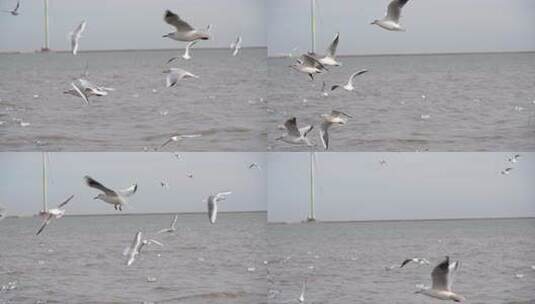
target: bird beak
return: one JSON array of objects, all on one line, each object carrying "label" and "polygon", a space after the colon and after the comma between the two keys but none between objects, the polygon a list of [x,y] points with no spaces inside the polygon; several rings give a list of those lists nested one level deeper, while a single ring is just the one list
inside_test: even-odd
[{"label": "bird beak", "polygon": [[97,196],[93,198],[94,200],[98,199],[98,196]]}]

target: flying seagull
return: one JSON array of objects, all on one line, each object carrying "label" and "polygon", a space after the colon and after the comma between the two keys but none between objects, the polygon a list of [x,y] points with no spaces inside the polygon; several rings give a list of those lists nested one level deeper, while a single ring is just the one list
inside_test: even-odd
[{"label": "flying seagull", "polygon": [[116,191],[108,188],[103,185],[89,176],[84,177],[86,183],[89,187],[97,189],[103,192],[98,194],[94,199],[99,199],[109,204],[114,205],[115,210],[119,210],[122,211],[122,207],[127,204],[126,198],[130,197],[136,192],[138,187],[137,184],[132,184],[129,188],[122,190]]},{"label": "flying seagull", "polygon": [[170,227],[162,229],[156,233],[158,233],[158,234],[166,232],[168,233],[172,233],[172,232],[176,231],[176,230],[175,226],[178,218],[177,214],[176,216],[175,214],[171,223]]},{"label": "flying seagull", "polygon": [[[199,40],[195,40],[190,42],[186,45],[186,47],[184,53],[181,57],[185,60],[187,60],[191,59],[190,50],[190,49],[193,45],[197,44]],[[167,61],[168,64],[175,60],[179,58],[180,57],[173,57]]]},{"label": "flying seagull", "polygon": [[259,165],[255,162],[251,163],[248,167],[249,169],[253,169],[255,168],[261,170],[261,166]]},{"label": "flying seagull", "polygon": [[76,55],[78,51],[79,45],[79,40],[81,37],[82,32],[85,30],[86,25],[86,21],[84,19],[70,34],[71,47],[71,51],[73,55]]},{"label": "flying seagull", "polygon": [[175,86],[178,82],[184,78],[199,78],[199,76],[193,74],[185,70],[178,68],[170,68],[168,69],[163,71],[163,73],[167,73],[168,74],[166,78],[166,87],[171,87]]},{"label": "flying seagull", "polygon": [[374,24],[384,29],[391,31],[406,31],[401,26],[399,22],[401,15],[401,10],[403,7],[409,0],[392,0],[388,6],[386,14],[384,18],[379,20],[375,20],[370,24]]},{"label": "flying seagull", "polygon": [[167,9],[164,16],[164,21],[169,24],[175,27],[176,31],[162,36],[178,41],[189,42],[197,40],[210,40],[210,34],[209,32],[210,26],[205,30],[201,30],[195,29],[189,24],[185,21],[181,19],[178,15]]},{"label": "flying seagull", "polygon": [[327,86],[325,81],[322,82],[321,92],[322,96],[326,97],[330,95],[329,94],[327,90]]},{"label": "flying seagull", "polygon": [[520,154],[516,154],[513,156],[508,158],[508,161],[512,163],[514,163],[518,162],[519,158],[520,160],[521,155]]},{"label": "flying seagull", "polygon": [[95,85],[89,81],[83,78],[80,78],[70,83],[72,88],[63,92],[65,94],[76,96],[82,98],[82,104],[89,104],[89,97],[94,96],[104,96],[108,95],[108,91],[114,91],[114,88],[103,87]]},{"label": "flying seagull", "polygon": [[240,36],[238,36],[234,42],[233,41],[229,48],[233,49],[233,53],[232,54],[233,56],[237,56],[241,48],[242,41],[242,37]]},{"label": "flying seagull", "polygon": [[311,125],[300,128],[297,127],[297,122],[295,117],[292,117],[285,122],[284,126],[287,130],[287,134],[283,135],[280,137],[276,138],[276,140],[280,140],[287,143],[294,144],[304,144],[308,146],[312,146],[312,144],[307,136],[312,130],[313,126]]},{"label": "flying seagull", "polygon": [[304,303],[305,300],[304,295],[305,297],[306,285],[306,280],[304,281],[303,282],[300,295],[297,300],[298,300],[299,303]]},{"label": "flying seagull", "polygon": [[341,63],[337,62],[336,59],[336,51],[339,41],[340,35],[338,32],[335,37],[327,49],[326,54],[325,56],[321,56],[312,52],[307,53],[317,60],[322,64],[326,66],[341,66]]},{"label": "flying seagull", "polygon": [[349,78],[346,84],[342,86],[340,85],[333,85],[331,88],[332,92],[333,91],[340,87],[347,91],[352,91],[355,89],[353,83],[354,78],[367,72],[369,71],[365,69],[363,69],[352,74]]},{"label": "flying seagull", "polygon": [[6,10],[3,10],[1,11],[9,13],[14,16],[18,16],[19,14],[18,10],[20,6],[20,0],[18,0],[16,5],[14,9],[10,11]]},{"label": "flying seagull", "polygon": [[426,259],[424,258],[420,258],[414,257],[416,258],[409,258],[404,260],[400,266],[400,268],[402,268],[409,263],[413,262],[414,263],[422,265],[426,264],[427,265],[431,263]]},{"label": "flying seagull", "polygon": [[462,296],[457,294],[452,291],[453,276],[455,272],[459,269],[460,265],[459,260],[451,264],[448,256],[446,256],[445,260],[436,266],[433,270],[431,274],[432,280],[432,288],[424,287],[414,293],[425,295],[436,299],[445,300],[451,300],[457,302],[461,302],[466,299]]},{"label": "flying seagull", "polygon": [[294,69],[300,72],[308,74],[311,79],[314,80],[314,74],[318,74],[328,70],[322,63],[321,64],[318,60],[307,54],[303,54],[300,58],[297,59],[295,63],[289,66],[289,67]]},{"label": "flying seagull", "polygon": [[226,199],[226,195],[227,196],[233,193],[231,192],[221,192],[214,195],[210,195],[207,200],[208,211],[209,221],[212,224],[214,224],[216,220],[217,214],[218,209],[217,204],[219,202]]},{"label": "flying seagull", "polygon": [[321,114],[322,120],[320,124],[320,138],[322,142],[324,149],[328,151],[329,144],[329,140],[328,129],[333,125],[344,125],[348,122],[348,118],[352,118],[352,116],[343,112],[334,110],[329,114]]},{"label": "flying seagull", "polygon": [[41,214],[45,216],[44,222],[43,223],[35,235],[39,235],[50,222],[54,219],[60,219],[65,214],[65,210],[64,208],[74,196],[75,195],[71,195],[69,198],[60,204],[59,204],[57,208],[53,208],[46,210],[44,210]]},{"label": "flying seagull", "polygon": [[200,134],[192,134],[190,135],[176,135],[172,136],[160,146],[157,150],[159,150],[161,149],[167,145],[172,142],[178,142],[184,139],[191,138],[197,138],[203,136]]},{"label": "flying seagull", "polygon": [[505,169],[500,172],[502,175],[508,175],[512,172],[513,168],[511,167],[509,167]]},{"label": "flying seagull", "polygon": [[135,236],[133,241],[132,244],[123,251],[123,255],[128,257],[127,258],[126,265],[129,266],[134,262],[137,256],[141,253],[141,249],[146,245],[156,244],[162,248],[163,244],[155,240],[149,239],[142,239],[142,232],[138,231]]}]

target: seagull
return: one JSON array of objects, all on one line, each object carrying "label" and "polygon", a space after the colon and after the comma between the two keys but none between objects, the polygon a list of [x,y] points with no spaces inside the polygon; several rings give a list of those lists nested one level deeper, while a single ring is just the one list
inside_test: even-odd
[{"label": "seagull", "polygon": [[106,187],[100,183],[89,176],[84,177],[86,183],[89,187],[97,189],[103,192],[98,194],[94,199],[99,199],[109,204],[114,205],[115,210],[119,210],[122,211],[122,206],[127,204],[126,198],[132,196],[136,192],[138,187],[137,184],[133,184],[128,188],[123,190],[115,191]]},{"label": "seagull", "polygon": [[314,78],[313,74],[318,74],[324,72],[322,71],[327,71],[327,68],[321,63],[317,60],[311,56],[307,54],[303,54],[300,58],[297,59],[297,62],[289,66],[289,67],[294,69],[300,72],[308,74],[311,79],[313,80]]},{"label": "seagull", "polygon": [[356,88],[353,86],[353,82],[354,78],[367,72],[369,71],[365,69],[359,71],[354,73],[349,77],[348,82],[344,85],[343,86],[339,85],[335,85],[331,87],[331,91],[333,91],[340,87],[347,91],[352,91]]},{"label": "seagull", "polygon": [[86,25],[86,21],[84,20],[70,33],[71,47],[71,51],[73,55],[76,55],[78,51],[79,45],[79,40],[83,31],[85,30]]},{"label": "seagull", "polygon": [[16,5],[14,9],[10,11],[6,10],[3,10],[1,11],[9,13],[14,16],[18,16],[19,14],[18,10],[20,6],[20,0],[18,0]]},{"label": "seagull", "polygon": [[143,246],[148,245],[155,244],[161,247],[163,246],[163,244],[155,240],[150,239],[146,240],[147,239],[142,239],[142,232],[138,231],[135,236],[133,241],[132,244],[123,251],[123,255],[128,257],[127,258],[126,265],[129,266],[135,261],[136,256],[140,254],[143,247]]},{"label": "seagull", "polygon": [[251,163],[248,167],[249,169],[253,169],[255,168],[260,170],[262,169],[260,165],[259,165],[255,162]]},{"label": "seagull", "polygon": [[382,19],[378,20],[374,20],[371,24],[375,24],[384,29],[391,31],[405,31],[405,29],[401,27],[399,21],[401,14],[401,10],[403,7],[409,0],[392,0],[388,6],[386,16]]},{"label": "seagull", "polygon": [[321,92],[322,96],[326,97],[330,95],[329,94],[327,90],[327,86],[325,81],[322,82]]},{"label": "seagull", "polygon": [[409,263],[413,262],[421,265],[429,265],[430,263],[427,259],[423,258],[419,258],[415,257],[416,258],[409,258],[404,260],[400,266],[400,268],[402,268]]},{"label": "seagull", "polygon": [[167,73],[168,74],[166,78],[166,87],[170,87],[175,86],[178,82],[184,78],[199,78],[199,76],[193,74],[185,70],[178,68],[169,68],[171,69],[164,70],[163,73]]},{"label": "seagull", "polygon": [[230,48],[233,49],[233,53],[232,54],[233,56],[237,56],[241,48],[242,41],[242,37],[240,36],[238,36],[234,42],[230,45]]},{"label": "seagull", "polygon": [[304,299],[306,288],[306,280],[304,281],[303,282],[300,295],[297,300],[298,300],[299,303],[304,303],[305,297]]},{"label": "seagull", "polygon": [[518,162],[519,158],[520,160],[521,155],[520,154],[516,154],[513,156],[508,158],[508,161],[512,163],[514,163]]},{"label": "seagull", "polygon": [[321,56],[312,52],[307,53],[317,60],[322,64],[326,66],[341,66],[341,63],[337,62],[336,59],[336,50],[339,42],[340,34],[341,33],[337,33],[335,37],[327,49],[326,54],[325,56]]},{"label": "seagull", "polygon": [[189,24],[185,21],[181,19],[178,15],[167,9],[164,16],[164,21],[169,24],[175,27],[176,31],[162,36],[178,41],[189,42],[197,40],[209,40],[210,36],[209,32],[210,26],[205,30],[201,30],[195,29]]},{"label": "seagull", "polygon": [[212,224],[214,224],[216,220],[218,207],[217,209],[217,203],[227,198],[225,197],[233,193],[231,192],[221,192],[214,195],[210,195],[207,200],[208,211],[209,221]]},{"label": "seagull", "polygon": [[175,135],[171,137],[158,148],[157,150],[159,150],[166,146],[167,145],[172,142],[178,142],[184,139],[191,138],[197,138],[203,136],[200,134],[192,134],[190,135]]},{"label": "seagull", "polygon": [[169,189],[169,185],[168,183],[164,181],[160,181],[160,183],[161,187],[165,189]]},{"label": "seagull", "polygon": [[509,167],[505,169],[500,172],[502,175],[509,175],[513,169],[512,167]]},{"label": "seagull", "polygon": [[385,160],[380,160],[379,163],[381,166],[386,166],[387,165],[387,161]]},{"label": "seagull", "polygon": [[331,125],[344,125],[348,122],[348,118],[352,118],[352,116],[343,112],[334,110],[329,114],[321,114],[322,120],[320,124],[320,136],[324,149],[328,151],[329,143],[329,139],[328,130]]},{"label": "seagull", "polygon": [[176,231],[176,229],[175,227],[178,217],[177,215],[174,215],[173,219],[169,228],[166,228],[162,229],[156,233],[158,234],[166,232],[169,233]]},{"label": "seagull", "polygon": [[275,139],[280,140],[286,143],[298,145],[300,144],[304,144],[308,146],[312,146],[312,144],[307,136],[314,127],[313,125],[303,127],[298,129],[297,126],[297,118],[293,117],[284,122],[284,127],[289,132]]},{"label": "seagull", "polygon": [[425,295],[434,298],[442,300],[451,300],[457,302],[461,302],[466,299],[462,296],[453,292],[451,289],[453,281],[453,276],[454,272],[458,270],[460,266],[459,260],[451,264],[447,255],[445,260],[436,266],[433,270],[431,274],[432,280],[432,288],[424,287],[414,293]]},{"label": "seagull", "polygon": [[102,87],[95,85],[89,81],[83,78],[80,78],[70,83],[72,88],[72,89],[67,90],[62,93],[80,97],[83,99],[83,104],[89,104],[89,97],[94,96],[104,96],[108,95],[108,91],[113,91],[116,89],[112,88]]},{"label": "seagull", "polygon": [[65,213],[65,209],[63,208],[75,195],[71,195],[69,198],[60,204],[59,204],[57,208],[53,208],[46,210],[44,210],[42,214],[46,217],[45,218],[43,223],[35,235],[39,235],[50,222],[54,219],[60,219]]},{"label": "seagull", "polygon": [[[184,60],[188,60],[191,59],[190,52],[190,48],[197,43],[198,43],[199,40],[196,40],[189,42],[186,46],[184,53],[182,56],[182,57]],[[168,60],[167,64],[168,64],[175,60],[179,58],[180,57],[172,57],[172,58]]]}]

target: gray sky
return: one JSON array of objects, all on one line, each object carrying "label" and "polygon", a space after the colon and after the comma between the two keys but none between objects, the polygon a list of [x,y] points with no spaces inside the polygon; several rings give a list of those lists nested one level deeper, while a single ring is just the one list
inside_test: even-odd
[{"label": "gray sky", "polygon": [[[370,54],[462,52],[501,51],[535,51],[535,0],[424,0],[412,0],[405,6],[401,22],[408,32],[389,32],[369,24],[372,20],[382,18],[389,0],[318,0],[318,51],[323,53],[337,31],[342,34],[338,50],[340,54]],[[274,56],[287,53],[297,46],[301,53],[310,50],[311,43],[310,22],[310,0],[270,0],[266,3],[269,22],[267,26],[268,33],[269,55]]]},{"label": "gray sky", "polygon": [[[87,26],[80,43],[80,50],[121,49],[153,49],[186,47],[184,43],[160,37],[174,29],[163,21],[164,9],[170,9],[194,26],[204,28],[209,24],[213,24],[214,41],[204,41],[196,47],[228,47],[239,33],[243,38],[243,46],[265,46],[266,41],[264,0],[149,0],[49,0],[50,30],[50,43],[53,50],[61,50],[70,48],[67,38],[69,34],[83,19],[87,20]],[[44,45],[43,14],[43,0],[21,0],[20,15],[15,17],[5,13],[0,14],[0,51],[32,51],[40,48]],[[17,0],[2,0],[0,4],[0,9],[13,9]]]},{"label": "gray sky", "polygon": [[[316,214],[319,220],[327,221],[346,220],[423,219],[436,218],[513,217],[535,216],[535,188],[533,184],[535,177],[535,153],[522,153],[522,158],[509,176],[500,175],[500,171],[511,164],[507,160],[508,153],[318,153],[317,157],[316,202]],[[273,222],[298,222],[306,219],[310,198],[309,167],[309,153],[273,153],[268,156],[268,221]],[[387,161],[387,165],[382,167],[379,163],[383,159]]]},{"label": "gray sky", "polygon": [[[249,164],[254,161],[263,166],[265,154],[259,153],[183,153],[183,160],[177,160],[172,153],[50,153],[49,174],[49,207],[55,206],[72,194],[76,196],[67,208],[67,214],[112,214],[117,213],[111,205],[92,199],[99,191],[86,186],[82,177],[88,174],[110,188],[123,189],[134,183],[139,183],[138,192],[130,198],[128,208],[122,213],[183,212],[205,212],[207,207],[203,201],[211,193],[230,190],[234,192],[219,208],[223,211],[251,211],[266,210],[265,199],[265,176],[263,170],[248,169]],[[41,208],[42,183],[41,172],[42,168],[41,153],[21,153],[0,153],[0,205],[4,206],[10,215],[35,215]],[[163,189],[159,184],[162,179],[170,184],[169,190]],[[193,180],[186,176],[189,171],[194,174]]]}]

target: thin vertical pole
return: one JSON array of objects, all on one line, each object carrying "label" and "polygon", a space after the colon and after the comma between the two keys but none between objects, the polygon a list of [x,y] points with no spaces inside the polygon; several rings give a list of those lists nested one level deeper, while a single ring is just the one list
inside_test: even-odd
[{"label": "thin vertical pole", "polygon": [[312,42],[312,46],[311,50],[314,54],[316,51],[316,0],[311,0],[311,26]]},{"label": "thin vertical pole", "polygon": [[49,49],[49,35],[48,31],[49,29],[48,10],[48,0],[44,0],[44,24],[45,44],[44,49],[47,50]]},{"label": "thin vertical pole", "polygon": [[43,211],[44,211],[48,210],[47,205],[47,169],[46,152],[43,152],[42,155],[42,183],[43,191],[42,195],[43,205]]}]

